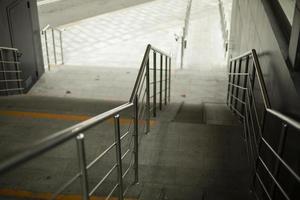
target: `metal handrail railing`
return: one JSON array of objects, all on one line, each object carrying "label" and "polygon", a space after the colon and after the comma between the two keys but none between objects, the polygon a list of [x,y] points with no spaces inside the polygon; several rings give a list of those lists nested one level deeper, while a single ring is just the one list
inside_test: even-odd
[{"label": "metal handrail railing", "polygon": [[0,89],[0,95],[4,95],[3,94],[7,95],[14,94],[19,93],[17,94],[22,94],[24,89],[22,84],[23,84],[22,76],[22,72],[20,68],[20,63],[19,58],[21,54],[20,54],[18,49],[9,47],[0,47],[0,73],[2,77],[0,81],[1,83],[2,81],[2,85]]},{"label": "metal handrail railing", "polygon": [[[244,138],[246,142],[247,151],[253,172],[253,189],[258,190],[254,183],[258,183],[265,195],[270,199],[274,199],[276,195],[276,191],[280,193],[286,199],[291,199],[290,196],[279,180],[279,171],[280,167],[284,167],[292,177],[299,185],[300,181],[300,175],[283,159],[284,148],[288,131],[288,128],[294,128],[298,135],[300,132],[300,122],[289,117],[273,109],[272,109],[263,76],[260,64],[256,50],[252,50],[229,60],[229,77],[227,103],[231,110],[240,117],[244,125]],[[267,139],[265,135],[268,130],[266,129],[267,115],[277,118],[281,124],[281,130],[277,149],[273,147]],[[263,153],[261,150],[264,146],[272,155],[275,159],[272,168],[265,163],[267,162],[263,157]],[[262,100],[262,113],[260,117],[256,99],[257,98],[257,94],[259,94]],[[268,188],[264,175],[261,174],[261,167],[272,182]],[[255,80],[257,80],[258,86],[255,88]],[[253,63],[252,65],[250,64],[251,58]],[[260,93],[255,93],[256,89]]]},{"label": "metal handrail railing", "polygon": [[[49,71],[51,67],[51,65],[55,65],[59,64],[63,65],[64,63],[63,43],[62,32],[63,31],[59,29],[51,26],[51,25],[47,24],[41,31],[41,34],[45,36],[44,37],[45,51],[48,69]],[[57,44],[55,36],[56,36],[56,33],[58,33],[59,39],[59,43]],[[51,56],[50,49],[53,50],[53,59],[51,59]],[[49,41],[50,38],[48,38],[48,32],[52,33],[51,34],[51,40]],[[57,50],[58,47],[60,50],[60,52],[58,51]],[[58,61],[59,57],[61,62]]]},{"label": "metal handrail railing", "polygon": [[225,52],[229,51],[228,50],[228,31],[229,33],[228,29],[227,24],[225,11],[224,4],[223,0],[218,0],[219,2],[219,7],[221,23],[222,31],[222,36],[223,36]]},{"label": "metal handrail railing", "polygon": [[[138,183],[138,151],[140,122],[144,120],[144,129],[147,134],[150,130],[151,111],[156,117],[156,97],[152,102],[151,108],[151,96],[150,79],[156,77],[156,72],[151,77],[150,68],[150,56],[152,51],[154,59],[158,53],[160,56],[160,74],[164,73],[165,79],[161,77],[160,81],[154,84],[153,92],[156,96],[156,85],[159,85],[160,109],[162,109],[162,96],[164,92],[165,102],[167,105],[167,99],[170,103],[171,65],[171,57],[163,52],[153,47],[149,44],[145,52],[143,59],[132,93],[128,102],[115,108],[61,131],[55,133],[50,136],[43,139],[26,149],[21,153],[10,158],[0,164],[0,175],[16,168],[25,163],[47,152],[72,139],[76,139],[77,143],[78,155],[80,163],[80,171],[73,177],[60,187],[53,195],[51,199],[54,199],[80,177],[81,181],[82,195],[83,200],[88,200],[110,175],[116,168],[118,176],[117,184],[112,189],[107,198],[108,200],[115,190],[119,187],[119,199],[123,199],[129,187],[124,190],[123,185],[123,180],[131,168],[134,167],[134,183]],[[98,155],[98,156],[88,164],[86,160],[84,141],[85,136],[84,132],[97,125],[113,117],[114,118],[115,138],[115,142]],[[87,171],[114,147],[116,150],[116,158],[117,162],[113,166],[101,180],[90,190]],[[133,117],[125,133],[121,137],[120,122],[120,116],[122,112],[133,107]],[[130,134],[133,127],[132,139],[126,152],[122,155],[121,144],[122,140]],[[131,158],[130,164],[123,174],[122,165],[122,161],[131,151],[133,155]],[[130,149],[131,142],[133,139],[133,150]],[[152,62],[153,67],[156,68],[156,62]],[[162,88],[164,85],[164,91]]]},{"label": "metal handrail railing", "polygon": [[191,11],[192,4],[192,0],[189,0],[187,6],[185,16],[184,22],[184,26],[182,30],[181,43],[181,54],[180,67],[182,70],[183,66],[184,54],[184,50],[186,47],[186,38],[188,35],[189,26]]}]

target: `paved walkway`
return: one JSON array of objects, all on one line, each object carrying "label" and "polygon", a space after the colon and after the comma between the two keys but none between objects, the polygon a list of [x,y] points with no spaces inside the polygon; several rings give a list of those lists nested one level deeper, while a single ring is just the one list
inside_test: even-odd
[{"label": "paved walkway", "polygon": [[183,23],[187,1],[177,0],[158,0],[88,19],[64,26],[64,34],[66,62],[67,66],[57,67],[46,73],[30,92],[30,95],[112,100],[128,100],[147,44],[150,43],[157,47],[173,54],[172,87],[172,101],[198,104],[202,102],[225,102],[227,79],[219,11],[218,6],[218,0],[207,1],[203,0],[197,0],[193,1],[187,48],[185,54],[184,69],[180,70],[176,62],[179,45],[175,40],[174,34],[179,34]]},{"label": "paved walkway", "polygon": [[170,53],[175,54],[177,45],[175,39],[175,34],[179,35],[183,24],[187,2],[187,0],[157,0],[106,14],[80,21],[59,27],[64,30],[63,35],[65,55],[65,61],[66,65],[102,66],[111,67],[123,67],[138,68],[142,58],[143,53],[147,44],[150,43]]}]

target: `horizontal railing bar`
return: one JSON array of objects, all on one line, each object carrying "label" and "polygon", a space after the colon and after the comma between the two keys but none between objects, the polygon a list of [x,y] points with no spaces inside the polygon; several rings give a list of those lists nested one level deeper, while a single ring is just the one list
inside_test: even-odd
[{"label": "horizontal railing bar", "polygon": [[117,144],[115,143],[114,143],[110,146],[98,156],[89,164],[87,165],[87,169],[89,169],[96,163],[107,153]]},{"label": "horizontal railing bar", "polygon": [[133,103],[125,103],[125,104],[101,114],[68,128],[53,134],[50,136],[40,141],[33,146],[29,148],[23,152],[15,156],[0,164],[0,174],[7,170],[11,169],[15,167],[19,164],[26,162],[39,155],[67,141],[88,129],[103,121],[104,121],[121,112],[133,106]]},{"label": "horizontal railing bar", "polygon": [[123,196],[125,196],[129,190],[129,189],[132,185],[133,184],[129,184],[126,188],[123,193]]},{"label": "horizontal railing bar", "polygon": [[263,137],[261,138],[264,143],[273,154],[281,163],[282,164],[283,164],[286,169],[293,175],[296,180],[300,183],[300,178],[298,174],[282,159],[271,146]]},{"label": "horizontal railing bar", "polygon": [[53,194],[50,200],[53,200],[62,192],[75,181],[82,175],[79,173],[76,174],[76,175],[67,182]]},{"label": "horizontal railing bar", "polygon": [[244,90],[246,90],[248,89],[241,86],[231,83],[228,84],[230,85],[237,88]]},{"label": "horizontal railing bar", "polygon": [[[105,156],[105,154],[109,152],[116,144],[115,142],[112,144],[98,156],[89,164],[87,165],[87,169],[89,169],[104,156]],[[129,132],[128,130],[125,134],[120,137],[120,140],[124,140],[122,139],[125,138],[129,133]]]},{"label": "horizontal railing bar", "polygon": [[5,47],[0,47],[0,50],[8,50],[17,51],[19,50],[15,48]]},{"label": "horizontal railing bar", "polygon": [[63,31],[59,29],[52,26],[48,24],[42,29],[42,32],[46,32],[45,31],[53,29],[54,30],[60,32],[61,32]]},{"label": "horizontal railing bar", "polygon": [[121,139],[119,140],[123,140],[125,137],[129,135],[130,131],[129,130],[119,138]]},{"label": "horizontal railing bar", "polygon": [[127,156],[130,151],[130,149],[127,149],[127,150],[123,155],[121,158],[122,160]]},{"label": "horizontal railing bar", "polygon": [[11,61],[0,61],[0,63],[9,64],[20,64],[20,62],[16,61],[17,62]]},{"label": "horizontal railing bar", "polygon": [[92,196],[94,193],[104,182],[111,174],[114,170],[115,168],[116,170],[117,164],[115,164],[106,174],[99,182],[91,191],[89,194],[89,196]]},{"label": "horizontal railing bar", "polygon": [[21,79],[10,79],[6,80],[0,80],[0,82],[15,82],[24,81]]},{"label": "horizontal railing bar", "polygon": [[290,199],[289,197],[281,186],[273,175],[268,167],[265,163],[260,156],[258,158],[263,165],[265,169],[268,173],[271,178],[276,185],[284,196],[285,196],[285,198],[289,200]]},{"label": "horizontal railing bar", "polygon": [[[159,71],[161,71],[161,67],[159,66],[158,65],[156,69],[152,68],[149,68],[149,70],[154,71],[154,70]],[[165,70],[164,68],[163,70]]]},{"label": "horizontal railing bar", "polygon": [[163,82],[167,80],[168,81],[170,79],[165,79],[163,80],[156,81],[154,82],[155,81],[151,82],[149,83],[151,84]]},{"label": "horizontal railing bar", "polygon": [[151,106],[149,110],[152,111],[154,111],[152,110],[156,107],[153,106],[152,107]]},{"label": "horizontal railing bar", "polygon": [[269,112],[271,114],[284,121],[288,124],[297,129],[298,130],[300,130],[300,123],[297,121],[275,110],[271,109],[266,109],[268,113]]},{"label": "horizontal railing bar", "polygon": [[241,55],[230,59],[230,62],[232,62],[239,59],[249,56],[253,55],[252,54],[252,51],[249,51]]},{"label": "horizontal railing bar", "polygon": [[[0,92],[14,91],[20,90],[24,90],[24,88],[13,88],[9,89],[4,89],[0,90]],[[0,170],[1,172],[1,167]]]},{"label": "horizontal railing bar", "polygon": [[258,178],[259,182],[263,189],[265,193],[268,197],[269,200],[272,200],[272,198],[271,198],[269,193],[266,187],[261,179],[259,174],[257,172],[255,173],[257,178]]},{"label": "horizontal railing bar", "polygon": [[236,100],[245,105],[247,103],[241,100],[235,96],[233,95],[229,95],[232,97]]},{"label": "horizontal railing bar", "polygon": [[123,180],[124,179],[130,170],[132,166],[132,162],[130,162],[130,164],[128,168],[126,170],[122,176]]},{"label": "horizontal railing bar", "polygon": [[248,73],[227,73],[230,75],[234,75],[247,76],[250,74]]},{"label": "horizontal railing bar", "polygon": [[0,71],[0,73],[21,73],[23,71]]},{"label": "horizontal railing bar", "polygon": [[158,49],[151,45],[151,49],[156,52],[168,57],[169,59],[170,57],[170,55],[163,51]]},{"label": "horizontal railing bar", "polygon": [[120,184],[116,184],[109,194],[106,198],[105,200],[109,200],[111,196],[116,189],[119,185]]},{"label": "horizontal railing bar", "polygon": [[236,113],[237,111],[237,113],[240,117],[244,119],[244,116],[236,109],[231,105],[229,105]]},{"label": "horizontal railing bar", "polygon": [[48,23],[42,30],[42,32],[45,32],[50,26]]}]

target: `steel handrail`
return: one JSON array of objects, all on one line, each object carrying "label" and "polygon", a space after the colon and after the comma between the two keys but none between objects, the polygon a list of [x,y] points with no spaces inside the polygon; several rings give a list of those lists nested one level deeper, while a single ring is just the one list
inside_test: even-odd
[{"label": "steel handrail", "polygon": [[8,50],[17,51],[19,50],[17,48],[5,47],[1,47],[0,45],[0,49]]},{"label": "steel handrail", "polygon": [[148,62],[150,50],[151,50],[151,46],[152,45],[148,44],[145,52],[143,58],[142,63],[139,70],[137,78],[135,82],[133,90],[129,100],[129,102],[133,102],[134,98],[136,95],[138,91],[138,89],[142,81],[141,82],[143,74],[145,70],[147,62]]},{"label": "steel handrail", "polygon": [[[149,60],[150,50],[154,51],[153,55],[160,54],[162,59],[165,57],[165,66],[163,67],[162,60],[160,69],[165,71],[165,78],[167,78],[167,74],[169,74],[169,102],[170,100],[170,91],[171,57],[170,57],[162,51],[148,44],[143,59],[132,93],[128,102],[101,114],[84,121],[73,126],[55,133],[43,139],[27,148],[22,152],[0,163],[0,174],[13,169],[26,162],[33,159],[38,156],[72,139],[76,139],[77,143],[78,155],[80,166],[80,172],[78,173],[59,188],[50,199],[54,199],[77,179],[81,177],[83,199],[86,200],[93,194],[114,169],[118,169],[118,182],[108,196],[109,198],[115,189],[119,186],[119,199],[122,200],[124,195],[128,189],[123,190],[123,179],[132,167],[134,164],[135,174],[135,182],[138,182],[138,138],[139,120],[143,118],[146,110],[147,112],[147,117],[146,132],[149,132],[150,128],[150,113],[153,108],[150,107],[150,85]],[[90,163],[86,163],[84,142],[84,132],[89,129],[112,117],[114,118],[115,130],[115,142],[100,154],[92,161]],[[111,169],[89,193],[87,170],[93,166],[97,162],[114,147],[116,148],[117,156],[116,154],[117,161],[116,166]],[[121,136],[120,123],[120,113],[130,108],[133,108],[134,112],[134,116],[131,120],[129,127],[126,133]],[[122,139],[128,136],[131,129],[132,121],[134,125],[133,132],[130,144],[134,140],[134,146],[132,151],[130,145],[127,151],[121,156],[121,143]],[[134,160],[131,156],[131,165],[126,169],[124,175],[122,171],[122,161],[131,151],[134,155]],[[139,95],[144,89],[147,99],[146,106],[143,105],[144,101],[144,96],[141,102],[142,105],[139,113]],[[167,97],[167,85],[165,85],[165,90],[161,90],[160,93],[165,92],[165,98]],[[146,89],[142,88],[146,79]],[[168,101],[165,99],[165,105]],[[143,114],[140,113],[143,109]],[[167,63],[169,63],[169,69],[167,64]]]},{"label": "steel handrail", "polygon": [[[254,49],[239,56],[230,59],[229,79],[228,86],[228,94],[227,101],[228,105],[240,118],[243,122],[244,126],[245,139],[247,148],[246,148],[253,171],[254,171],[253,182],[253,187],[257,179],[266,194],[271,200],[274,196],[276,191],[275,186],[286,199],[290,199],[286,191],[281,186],[277,178],[278,178],[280,166],[284,166],[285,168],[299,184],[300,182],[300,177],[292,167],[284,160],[283,155],[284,150],[283,149],[287,135],[287,131],[289,127],[296,129],[296,134],[299,134],[300,128],[300,122],[278,111],[274,110],[271,106],[259,60],[256,51]],[[266,118],[267,113],[281,121],[281,131],[277,149],[274,148],[265,138],[263,134],[265,130]],[[257,77],[258,89],[262,98],[263,104],[263,114],[260,122],[257,109],[254,92],[254,84]],[[265,145],[267,149],[276,159],[272,169],[265,162],[260,151],[261,145]],[[267,190],[264,182],[257,171],[258,165],[261,164],[263,168],[271,178],[272,182],[270,191]],[[249,74],[249,61],[251,57],[253,61],[253,72]],[[241,72],[242,66],[244,61],[246,62],[244,70],[246,72]],[[243,83],[240,83],[240,77],[244,76]],[[237,106],[239,101],[241,106]],[[254,128],[258,126],[258,130]],[[242,94],[238,92],[242,91]]]},{"label": "steel handrail", "polygon": [[258,58],[258,56],[255,49],[252,49],[252,50],[245,53],[241,55],[230,59],[230,62],[234,62],[244,58],[248,56],[252,56],[253,57],[254,65],[258,78],[260,90],[261,93],[263,98],[265,108],[269,113],[276,114],[277,117],[285,121],[296,128],[300,130],[300,122],[297,121],[271,108],[271,105],[269,97],[267,91],[263,76],[260,64]]},{"label": "steel handrail", "polygon": [[[89,119],[73,126],[63,130],[55,133],[48,137],[40,141],[40,142],[29,148],[25,151],[14,157],[0,164],[0,173],[12,168],[12,167],[24,162],[30,158],[31,159],[48,150],[63,143],[69,139],[74,137],[80,133],[111,117],[112,117],[116,114],[121,112],[133,106],[133,102],[134,98],[137,93],[139,86],[141,82],[142,75],[144,71],[149,57],[149,53],[152,48],[155,52],[163,53],[163,52],[152,46],[149,43],[143,58],[142,64],[137,77],[133,91],[130,98],[128,102],[118,107],[96,116]],[[163,54],[167,56],[167,54]]]},{"label": "steel handrail", "polygon": [[162,51],[155,47],[150,44],[148,44],[145,52],[143,58],[142,63],[140,67],[136,81],[134,85],[134,87],[132,93],[130,97],[129,102],[133,102],[134,101],[134,97],[137,95],[138,89],[142,81],[143,74],[145,70],[149,57],[149,54],[151,50],[155,51],[155,52],[159,53],[168,57],[172,57],[171,56],[163,51]]},{"label": "steel handrail", "polygon": [[56,30],[57,31],[61,32],[63,31],[58,28],[54,27],[49,24],[47,24],[42,30],[42,32],[44,32],[50,29]]},{"label": "steel handrail", "polygon": [[133,103],[125,103],[125,104],[96,116],[89,119],[73,126],[58,132],[57,132],[35,144],[16,156],[9,159],[3,163],[0,164],[0,173],[4,172],[12,169],[18,165],[36,157],[37,156],[67,141],[72,138],[76,137],[80,133],[102,122],[118,113],[123,111],[133,106]]},{"label": "steel handrail", "polygon": [[[46,60],[47,60],[48,70],[50,70],[50,66],[52,62],[52,60],[50,60],[50,56],[49,49],[47,32],[48,30],[51,31],[52,39],[52,46],[53,50],[54,64],[57,65],[58,61],[57,57],[58,58],[59,56],[61,60],[61,64],[64,64],[64,59],[62,35],[63,31],[48,24],[41,30],[41,34],[44,35],[45,47],[46,53],[45,51],[46,57],[45,61]],[[57,33],[58,31],[59,37],[59,44],[60,52],[56,52],[58,51],[56,49],[57,45],[55,37],[55,33]]]}]

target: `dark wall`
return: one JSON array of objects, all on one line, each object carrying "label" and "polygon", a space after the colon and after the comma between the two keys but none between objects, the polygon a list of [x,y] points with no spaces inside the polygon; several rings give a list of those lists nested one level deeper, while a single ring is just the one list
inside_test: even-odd
[{"label": "dark wall", "polygon": [[288,49],[281,37],[282,34],[276,25],[276,21],[273,17],[267,0],[233,0],[233,6],[231,28],[229,54],[234,57],[252,49],[256,49],[258,53],[267,88],[272,107],[273,108],[287,114],[298,116],[300,116],[300,98],[297,89],[299,86],[295,80],[300,77],[297,72],[293,72],[286,62],[287,58],[287,54],[284,52]]},{"label": "dark wall", "polygon": [[44,72],[42,52],[40,37],[40,31],[37,8],[36,1],[34,0],[0,0],[0,46],[5,47],[11,47],[19,49],[20,53],[23,55],[20,57],[21,65],[20,67],[22,71],[23,87],[25,87],[25,92],[28,91]]}]

